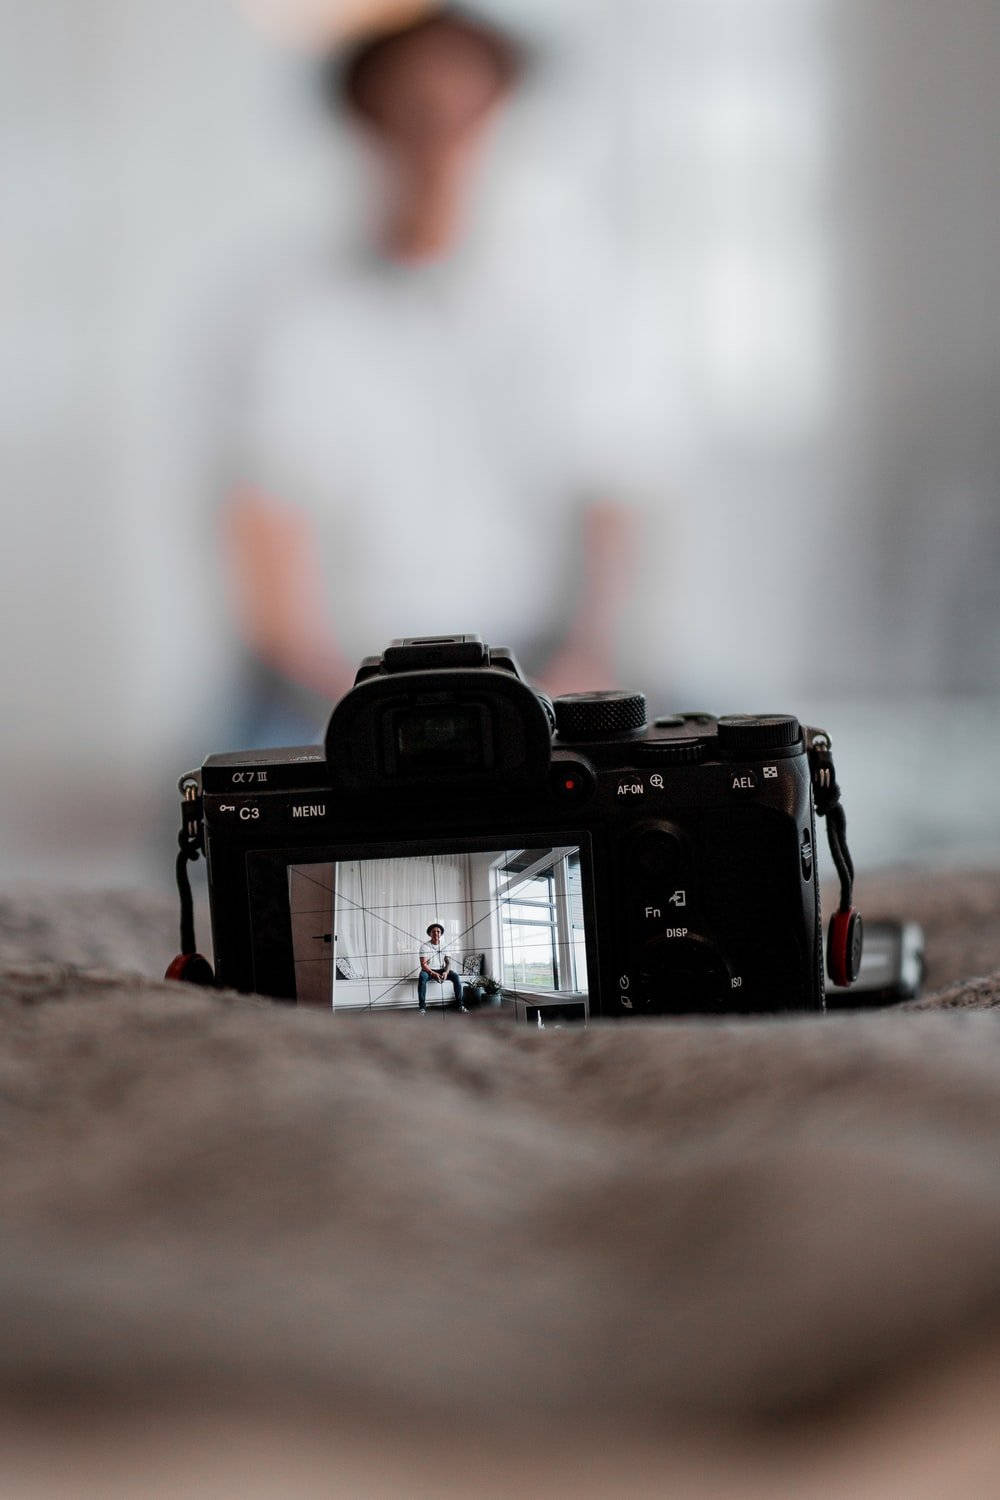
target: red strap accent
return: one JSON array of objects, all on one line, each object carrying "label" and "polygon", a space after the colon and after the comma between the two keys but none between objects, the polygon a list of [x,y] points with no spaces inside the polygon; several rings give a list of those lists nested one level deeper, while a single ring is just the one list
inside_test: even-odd
[{"label": "red strap accent", "polygon": [[831,918],[828,931],[827,954],[827,966],[830,979],[838,986],[847,987],[856,980],[860,966],[862,946],[862,920],[859,912],[853,907],[846,911],[837,910]]},{"label": "red strap accent", "polygon": [[172,960],[165,973],[165,979],[195,984],[202,986],[214,986],[215,978],[211,966],[203,956],[197,953],[178,955]]}]

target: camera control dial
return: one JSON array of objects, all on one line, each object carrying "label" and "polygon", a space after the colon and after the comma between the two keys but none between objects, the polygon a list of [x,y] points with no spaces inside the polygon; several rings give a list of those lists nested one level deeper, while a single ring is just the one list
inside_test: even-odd
[{"label": "camera control dial", "polygon": [[565,740],[594,739],[642,730],[646,724],[646,700],[644,694],[625,690],[604,690],[563,695],[553,700],[558,734]]},{"label": "camera control dial", "polygon": [[696,764],[705,758],[708,747],[705,740],[689,737],[669,739],[657,739],[636,746],[633,755],[637,763],[678,764]]},{"label": "camera control dial", "polygon": [[684,866],[684,847],[680,833],[667,825],[647,825],[639,830],[631,845],[630,852],[635,877],[641,884],[650,878],[674,881],[679,877]]},{"label": "camera control dial", "polygon": [[650,1016],[721,1012],[733,1009],[732,977],[722,956],[705,937],[690,933],[679,939],[665,938],[649,945],[632,997],[634,1011]]},{"label": "camera control dial", "polygon": [[720,749],[727,753],[739,755],[750,755],[790,748],[798,743],[801,737],[801,728],[797,718],[786,715],[732,715],[721,717],[718,721],[718,741]]}]

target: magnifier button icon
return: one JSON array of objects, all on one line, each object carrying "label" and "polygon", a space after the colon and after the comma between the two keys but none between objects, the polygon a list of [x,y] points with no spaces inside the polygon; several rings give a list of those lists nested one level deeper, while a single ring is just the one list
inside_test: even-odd
[{"label": "magnifier button icon", "polygon": [[664,783],[662,775],[657,772],[650,777],[650,786],[659,789],[663,789]]}]

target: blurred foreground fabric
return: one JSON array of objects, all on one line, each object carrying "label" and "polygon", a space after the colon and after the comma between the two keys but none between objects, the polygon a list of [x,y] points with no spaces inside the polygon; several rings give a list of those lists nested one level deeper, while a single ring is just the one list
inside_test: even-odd
[{"label": "blurred foreground fabric", "polygon": [[5,1249],[0,1266],[0,1479],[5,1495],[243,1495],[640,1494],[981,1495],[994,1492],[1000,1322],[1000,873],[905,873],[866,880],[867,914],[918,918],[927,928],[932,994],[914,1006],[869,1015],[637,1024],[542,1032],[391,1017],[341,1019],[154,980],[173,938],[173,906],[160,896],[32,891],[0,902],[6,960],[0,972],[0,1186]]}]

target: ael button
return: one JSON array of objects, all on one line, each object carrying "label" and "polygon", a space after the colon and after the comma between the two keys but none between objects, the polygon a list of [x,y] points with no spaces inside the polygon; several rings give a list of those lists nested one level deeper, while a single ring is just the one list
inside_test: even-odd
[{"label": "ael button", "polygon": [[730,785],[733,792],[743,794],[750,793],[757,790],[758,782],[756,773],[752,770],[739,770],[730,773]]}]

